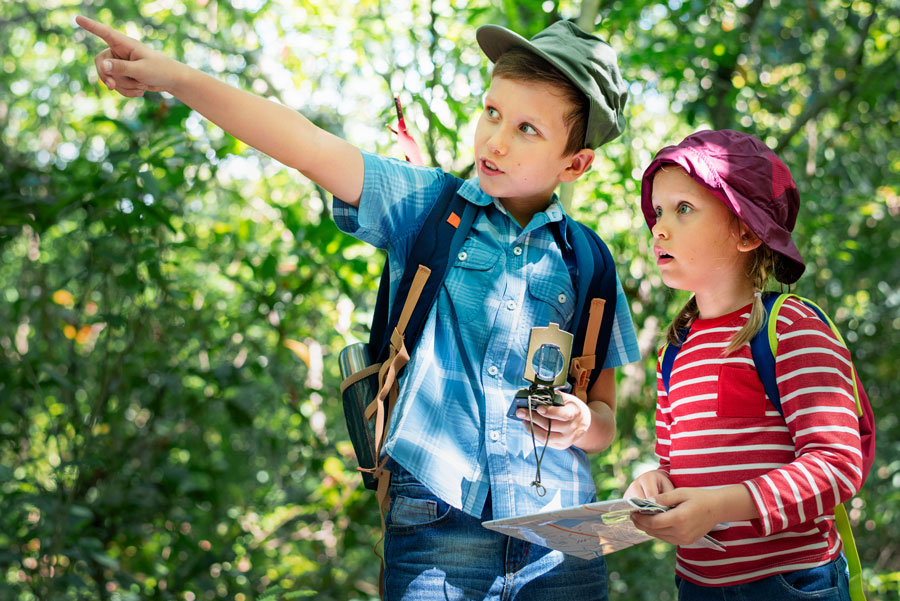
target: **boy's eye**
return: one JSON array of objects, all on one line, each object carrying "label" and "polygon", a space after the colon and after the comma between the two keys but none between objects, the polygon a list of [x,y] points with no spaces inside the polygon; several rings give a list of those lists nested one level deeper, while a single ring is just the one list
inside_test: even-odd
[{"label": "boy's eye", "polygon": [[485,110],[489,117],[493,118],[497,118],[499,116],[499,112],[494,108],[489,106]]}]

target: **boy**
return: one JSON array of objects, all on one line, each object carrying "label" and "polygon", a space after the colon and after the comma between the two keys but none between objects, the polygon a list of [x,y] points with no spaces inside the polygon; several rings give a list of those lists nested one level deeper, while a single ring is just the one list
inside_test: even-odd
[{"label": "boy", "polygon": [[[563,392],[564,405],[543,409],[534,415],[535,437],[550,444],[542,466],[546,498],[529,485],[535,470],[531,433],[505,416],[522,379],[530,328],[557,322],[564,330],[574,319],[575,292],[569,270],[573,251],[564,247],[567,218],[553,192],[560,182],[576,180],[592,165],[594,148],[619,135],[624,124],[625,88],[611,47],[568,22],[558,22],[528,41],[501,27],[487,26],[478,30],[479,44],[496,65],[475,135],[476,178],[463,183],[458,194],[480,209],[424,327],[421,339],[403,374],[384,450],[389,458],[391,506],[386,519],[384,590],[387,599],[505,598],[528,599],[556,598],[563,589],[567,599],[606,599],[604,560],[585,561],[483,529],[481,521],[593,501],[596,492],[585,453],[606,449],[615,434],[614,367],[639,359],[631,318],[618,280],[615,319],[603,371],[584,400]],[[236,89],[181,64],[101,24],[79,17],[77,23],[110,44],[95,60],[101,78],[109,88],[131,97],[165,89],[237,138],[301,172],[334,195],[334,218],[342,230],[388,251],[392,274],[392,298],[410,246],[447,173],[365,153],[317,127],[294,111]]]}]

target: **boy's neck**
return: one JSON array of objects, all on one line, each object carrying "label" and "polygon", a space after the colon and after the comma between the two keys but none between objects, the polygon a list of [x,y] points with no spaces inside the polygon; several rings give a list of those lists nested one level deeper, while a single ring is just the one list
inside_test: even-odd
[{"label": "boy's neck", "polygon": [[511,217],[523,228],[527,226],[535,215],[546,210],[550,206],[553,196],[551,191],[551,195],[542,201],[532,199],[528,200],[501,198],[497,199]]}]

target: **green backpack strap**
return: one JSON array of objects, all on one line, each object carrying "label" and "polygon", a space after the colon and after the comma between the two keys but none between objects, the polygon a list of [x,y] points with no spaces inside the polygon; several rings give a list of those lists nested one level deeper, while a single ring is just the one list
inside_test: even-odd
[{"label": "green backpack strap", "polygon": [[[851,601],[865,601],[866,597],[863,589],[861,563],[847,512],[843,503],[834,508],[835,524],[844,547],[844,553],[848,563],[849,573],[849,589]],[[777,350],[778,342],[776,333],[777,319],[783,303],[789,298],[793,297],[814,310],[818,315],[829,327],[843,346],[847,346],[835,325],[828,315],[816,304],[810,300],[791,293],[783,293],[778,296],[773,305],[768,316],[767,336],[773,357],[777,357]],[[855,401],[858,415],[862,416],[863,412],[858,390],[855,369],[851,361],[852,378]]]},{"label": "green backpack strap", "polygon": [[[783,303],[789,298],[795,298],[815,311],[818,315],[829,327],[842,346],[849,349],[840,332],[829,316],[814,302],[806,298],[790,293],[783,293],[778,296],[771,310],[768,321],[767,330],[767,336],[773,357],[777,357],[777,350],[778,342],[776,333],[777,321],[777,317]],[[862,416],[864,412],[860,398],[857,382],[858,380],[854,364],[851,361],[851,380],[853,387],[853,392],[858,416]]]},{"label": "green backpack strap", "polygon": [[851,601],[865,601],[866,597],[863,589],[861,564],[857,548],[845,506],[841,504],[834,509],[836,527],[844,546],[844,553],[848,563],[849,573],[849,589]]}]

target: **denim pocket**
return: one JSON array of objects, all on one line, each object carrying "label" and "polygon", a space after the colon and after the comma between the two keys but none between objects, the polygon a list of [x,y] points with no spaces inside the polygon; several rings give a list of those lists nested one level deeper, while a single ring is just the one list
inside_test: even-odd
[{"label": "denim pocket", "polygon": [[843,601],[845,597],[834,580],[830,564],[811,569],[775,575],[774,580],[780,589],[777,594],[777,598],[791,600]]},{"label": "denim pocket", "polygon": [[385,523],[387,529],[394,533],[410,532],[419,529],[432,527],[445,521],[450,515],[451,507],[430,493],[427,488],[422,485],[408,485],[394,495],[391,504]]}]

